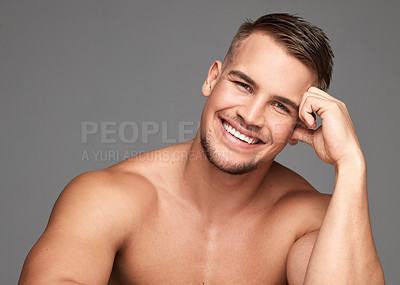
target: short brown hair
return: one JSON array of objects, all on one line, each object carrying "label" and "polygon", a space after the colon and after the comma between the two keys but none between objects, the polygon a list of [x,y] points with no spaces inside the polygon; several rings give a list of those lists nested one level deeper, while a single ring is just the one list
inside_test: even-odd
[{"label": "short brown hair", "polygon": [[318,87],[326,91],[330,84],[333,66],[333,53],[329,43],[329,39],[321,29],[307,22],[300,17],[284,13],[277,13],[275,14],[269,14],[262,16],[255,21],[247,20],[240,26],[232,41],[224,60],[224,65],[230,62],[236,50],[242,42],[251,34],[256,31],[264,32],[273,38],[276,42],[284,47],[288,53],[298,59],[306,65],[313,69],[317,73],[318,79]]}]

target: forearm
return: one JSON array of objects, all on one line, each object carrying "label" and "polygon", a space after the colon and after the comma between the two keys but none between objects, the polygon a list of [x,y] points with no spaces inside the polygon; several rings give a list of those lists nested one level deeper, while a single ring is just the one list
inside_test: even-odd
[{"label": "forearm", "polygon": [[334,192],[323,223],[322,225],[311,256],[307,270],[304,284],[384,284],[383,273],[377,254],[373,239],[370,223],[367,194],[366,179],[366,167],[363,157],[349,163],[344,163],[336,168],[336,179]]}]

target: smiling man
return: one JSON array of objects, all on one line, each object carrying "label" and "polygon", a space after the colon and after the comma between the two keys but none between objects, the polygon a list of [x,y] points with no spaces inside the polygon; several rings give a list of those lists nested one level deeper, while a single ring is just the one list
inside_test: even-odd
[{"label": "smiling man", "polygon": [[[28,255],[20,279],[20,284],[289,284],[384,284],[383,272],[377,255],[370,227],[366,182],[366,163],[345,104],[326,93],[331,77],[333,55],[327,39],[323,32],[300,18],[285,14],[270,14],[241,26],[232,43],[224,62],[214,61],[201,91],[207,99],[202,115],[200,129],[194,140],[162,149],[164,159],[153,159],[161,156],[144,154],[131,158],[104,170],[85,173],[74,179],[63,191],[56,203],[45,232]],[[323,162],[334,165],[336,178],[333,196],[321,194],[300,176],[273,160],[287,143],[296,144],[299,140],[310,144]],[[315,113],[322,119],[322,126],[316,129]]]}]

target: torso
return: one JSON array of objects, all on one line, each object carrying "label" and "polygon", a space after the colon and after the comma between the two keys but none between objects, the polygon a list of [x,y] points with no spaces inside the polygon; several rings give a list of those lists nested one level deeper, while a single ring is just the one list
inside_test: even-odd
[{"label": "torso", "polygon": [[[301,177],[276,163],[270,168],[274,175],[284,179],[278,179],[265,185],[265,207],[244,211],[228,220],[212,222],[175,196],[174,185],[180,185],[173,179],[178,179],[179,163],[163,162],[142,159],[123,162],[110,171],[122,171],[143,177],[149,182],[144,191],[149,191],[148,199],[143,207],[141,219],[133,221],[133,233],[117,253],[109,284],[273,284],[286,284],[286,262],[291,247],[298,238],[305,234],[319,229],[323,218],[320,211],[309,207],[310,203],[326,205],[327,197],[317,192]],[[172,154],[178,150],[172,148],[164,150]]]}]

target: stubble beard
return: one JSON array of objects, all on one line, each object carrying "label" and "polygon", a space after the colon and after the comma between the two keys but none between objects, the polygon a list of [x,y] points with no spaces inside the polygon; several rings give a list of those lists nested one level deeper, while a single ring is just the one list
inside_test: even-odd
[{"label": "stubble beard", "polygon": [[232,175],[242,175],[248,173],[257,169],[262,163],[262,161],[256,161],[256,156],[254,156],[245,162],[237,163],[230,161],[228,157],[222,153],[219,153],[213,146],[212,139],[212,135],[206,133],[205,129],[200,129],[200,137],[201,145],[206,156],[210,163],[214,165],[218,169],[225,173]]}]

